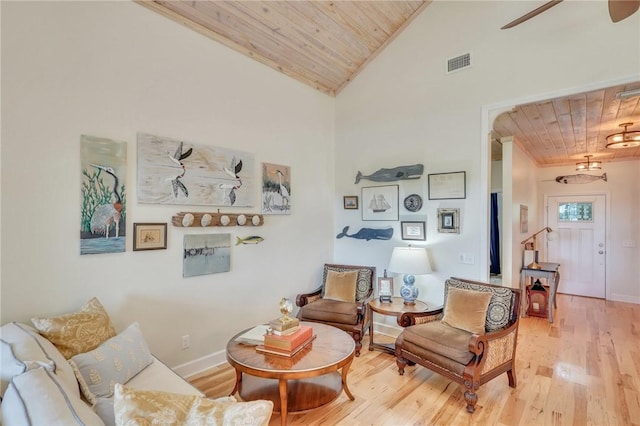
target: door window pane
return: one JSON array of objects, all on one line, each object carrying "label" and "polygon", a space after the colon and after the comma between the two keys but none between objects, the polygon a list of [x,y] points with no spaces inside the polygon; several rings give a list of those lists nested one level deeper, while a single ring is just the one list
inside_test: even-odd
[{"label": "door window pane", "polygon": [[561,222],[593,222],[593,203],[589,202],[582,202],[578,203],[574,202],[570,202],[566,203],[559,203],[558,210],[558,220]]}]

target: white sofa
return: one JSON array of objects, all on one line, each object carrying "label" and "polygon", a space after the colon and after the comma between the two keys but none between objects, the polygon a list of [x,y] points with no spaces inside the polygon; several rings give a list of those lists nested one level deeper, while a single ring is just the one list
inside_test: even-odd
[{"label": "white sofa", "polygon": [[[174,420],[163,418],[163,422],[170,424],[242,424],[268,425],[274,405],[269,401],[237,402],[233,396],[211,400],[150,354],[136,322],[92,350],[78,354],[67,360],[60,350],[37,330],[29,325],[12,322],[0,327],[0,368],[2,400],[0,404],[1,419],[4,426],[21,425],[115,425],[137,420],[171,414]],[[109,351],[124,351],[119,358],[132,358],[122,363],[117,356],[110,357]]]}]

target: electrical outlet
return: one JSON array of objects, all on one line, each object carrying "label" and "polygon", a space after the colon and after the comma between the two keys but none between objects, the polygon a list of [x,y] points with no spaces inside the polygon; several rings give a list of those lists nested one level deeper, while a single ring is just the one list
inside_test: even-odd
[{"label": "electrical outlet", "polygon": [[190,346],[190,335],[183,335],[182,338],[182,346],[181,344],[182,350],[185,350],[189,348]]}]

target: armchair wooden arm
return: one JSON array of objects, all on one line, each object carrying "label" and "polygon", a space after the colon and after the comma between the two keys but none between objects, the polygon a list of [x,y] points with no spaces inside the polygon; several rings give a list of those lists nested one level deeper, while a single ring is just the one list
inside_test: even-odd
[{"label": "armchair wooden arm", "polygon": [[427,312],[404,312],[397,320],[399,326],[404,327],[436,321],[441,320],[443,315],[443,308],[441,307],[434,310]]},{"label": "armchair wooden arm", "polygon": [[322,296],[322,287],[321,287],[310,293],[302,294],[297,295],[296,300],[296,306],[301,307],[321,298]]}]

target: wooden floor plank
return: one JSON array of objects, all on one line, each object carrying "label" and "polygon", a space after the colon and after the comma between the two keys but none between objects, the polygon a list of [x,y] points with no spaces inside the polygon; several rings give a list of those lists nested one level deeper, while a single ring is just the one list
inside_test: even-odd
[{"label": "wooden floor plank", "polygon": [[[583,425],[640,425],[640,305],[558,294],[558,308],[554,314],[555,323],[551,324],[544,318],[521,318],[516,361],[517,389],[509,388],[506,373],[479,388],[477,410],[473,415],[466,413],[463,387],[418,365],[406,367],[403,377],[398,374],[394,356],[377,351],[368,351],[368,335],[361,356],[354,360],[348,378],[349,387],[356,399],[352,402],[343,394],[331,404],[305,413],[288,415],[291,426],[324,425],[364,426],[369,425],[506,425],[510,426]],[[190,379],[191,383],[210,397],[226,396],[233,388],[236,373],[228,364],[224,364]],[[269,426],[280,425],[280,416],[274,413]],[[376,334],[376,341],[394,341]]]}]

